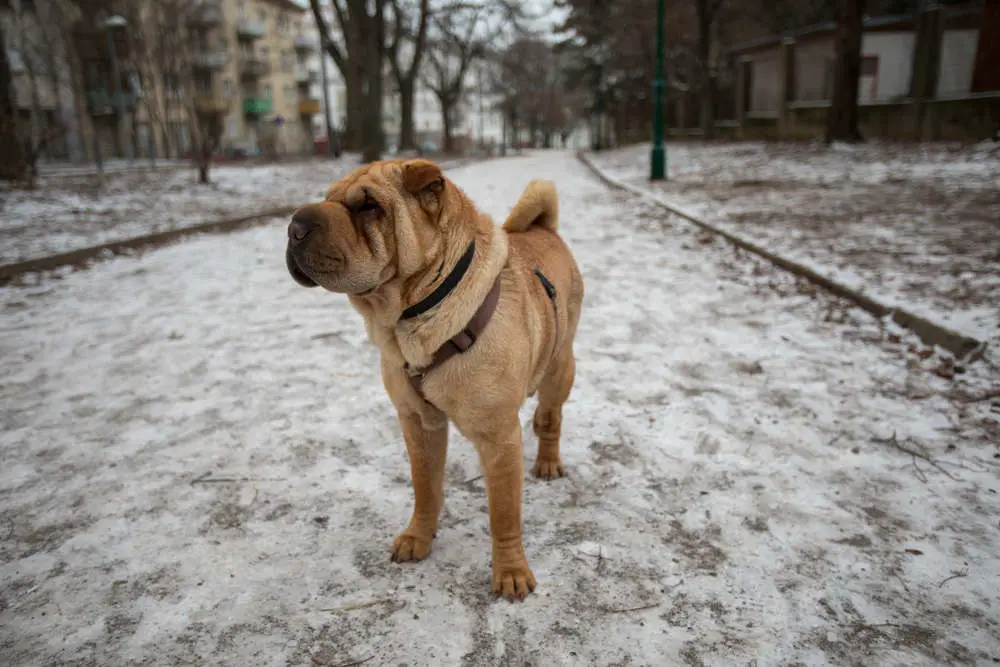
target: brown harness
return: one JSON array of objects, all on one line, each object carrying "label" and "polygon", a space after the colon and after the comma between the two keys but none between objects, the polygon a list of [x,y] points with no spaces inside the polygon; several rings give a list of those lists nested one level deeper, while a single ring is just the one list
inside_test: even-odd
[{"label": "brown harness", "polygon": [[485,329],[497,307],[501,290],[500,285],[500,277],[498,276],[487,296],[465,327],[436,350],[430,363],[424,367],[418,368],[411,367],[408,363],[404,365],[404,369],[409,377],[411,384],[420,396],[426,400],[422,390],[422,382],[425,375],[443,364],[454,356],[465,352],[473,345]]},{"label": "brown harness", "polygon": [[[404,364],[404,369],[414,389],[423,400],[427,401],[422,389],[422,383],[426,374],[437,368],[456,355],[464,353],[473,346],[489,323],[498,305],[501,289],[501,279],[498,275],[489,293],[464,328],[435,351],[430,363],[420,368],[411,367],[408,362]],[[459,283],[471,264],[475,249],[475,243],[473,240],[452,271],[438,287],[428,297],[403,311],[400,319],[408,319],[419,315],[439,304]],[[554,285],[536,268],[535,273],[552,302],[556,320],[556,347],[558,344],[558,310]]]}]

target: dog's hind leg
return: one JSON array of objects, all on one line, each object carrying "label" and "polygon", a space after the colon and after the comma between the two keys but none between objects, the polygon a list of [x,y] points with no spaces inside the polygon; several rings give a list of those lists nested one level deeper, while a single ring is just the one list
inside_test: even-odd
[{"label": "dog's hind leg", "polygon": [[552,361],[546,374],[543,378],[538,391],[539,400],[534,416],[533,423],[534,431],[538,439],[538,450],[533,470],[534,476],[546,479],[561,478],[565,473],[559,454],[563,405],[568,398],[574,381],[575,371],[575,361],[572,346],[568,341]]}]

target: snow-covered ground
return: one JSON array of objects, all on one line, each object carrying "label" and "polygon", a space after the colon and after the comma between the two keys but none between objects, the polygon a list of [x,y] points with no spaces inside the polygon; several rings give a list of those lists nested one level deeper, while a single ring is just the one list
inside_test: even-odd
[{"label": "snow-covered ground", "polygon": [[66,178],[62,171],[43,179],[38,189],[31,191],[15,189],[0,192],[0,264],[11,263],[129,238],[302,203],[322,197],[329,182],[360,162],[355,154],[336,160],[316,158],[300,162],[269,165],[220,165],[212,167],[209,185],[198,185],[196,171],[169,166],[153,171],[144,163],[138,163],[135,171],[115,170],[107,176],[104,188],[95,189],[93,182]]},{"label": "snow-covered ground", "polygon": [[[997,417],[997,358],[989,356],[949,382],[931,372],[941,361],[875,321],[629,197],[603,188],[569,153],[544,153],[456,169],[450,174],[486,210],[501,220],[531,177],[553,177],[561,194],[561,227],[585,274],[586,296],[577,344],[578,376],[564,415],[565,480],[525,482],[525,546],[540,585],[521,605],[495,599],[491,592],[486,497],[473,447],[452,432],[443,520],[430,557],[420,564],[391,564],[388,547],[411,513],[409,468],[393,409],[381,386],[376,351],[365,340],[361,321],[341,296],[296,287],[284,268],[285,221],[223,237],[199,238],[139,257],[114,259],[58,280],[2,289],[0,532],[0,664],[21,665],[737,665],[984,665],[1000,661],[1000,459]],[[522,411],[528,462],[536,442],[529,423],[533,400]]]},{"label": "snow-covered ground", "polygon": [[651,186],[648,180],[649,143],[596,155],[594,160],[611,175],[632,184],[654,189],[707,221],[762,244],[776,252],[816,268],[824,274],[982,340],[1000,338],[1000,144],[985,142],[977,145],[929,144],[918,146],[878,143],[860,146],[835,145],[831,151],[818,144],[749,142],[714,144],[672,142],[667,145],[670,181]]}]

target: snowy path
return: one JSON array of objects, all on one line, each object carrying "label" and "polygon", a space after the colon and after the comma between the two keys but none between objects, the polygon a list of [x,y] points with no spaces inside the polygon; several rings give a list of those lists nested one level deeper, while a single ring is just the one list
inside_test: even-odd
[{"label": "snowy path", "polygon": [[671,202],[720,227],[747,238],[853,288],[868,292],[884,303],[894,303],[980,340],[1000,339],[1000,225],[1000,145],[987,141],[972,145],[933,143],[910,145],[874,141],[860,146],[838,145],[829,150],[821,143],[791,142],[669,142],[670,179],[652,186],[648,180],[649,143],[595,154],[595,162],[612,177],[661,193]]},{"label": "snowy path", "polygon": [[[862,342],[876,333],[875,323],[752,263],[735,262],[731,251],[600,185],[568,154],[551,153],[466,167],[450,174],[487,212],[503,217],[532,176],[552,177],[561,191],[561,226],[584,271],[587,293],[577,346],[578,378],[564,415],[565,480],[525,484],[525,545],[540,587],[519,606],[495,600],[489,590],[489,542],[484,490],[472,446],[453,434],[443,523],[429,560],[405,567],[388,562],[388,545],[410,514],[409,468],[391,404],[381,388],[375,351],[364,339],[362,323],[342,297],[296,287],[284,270],[284,221],[230,236],[197,239],[138,258],[119,258],[35,288],[5,288],[0,338],[3,433],[0,437],[0,665],[334,665],[368,659],[365,665],[932,665],[989,664],[1000,659],[1000,504],[995,421],[987,401],[959,410],[941,394],[951,386],[890,346]],[[898,446],[928,454],[939,468],[881,441],[895,432]],[[528,462],[535,452],[528,403],[523,413]]]}]

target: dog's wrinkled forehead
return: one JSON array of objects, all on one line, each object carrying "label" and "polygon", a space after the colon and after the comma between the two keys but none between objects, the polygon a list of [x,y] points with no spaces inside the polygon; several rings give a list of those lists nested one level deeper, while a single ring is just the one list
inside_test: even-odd
[{"label": "dog's wrinkled forehead", "polygon": [[345,204],[348,208],[355,207],[363,203],[366,199],[378,197],[377,193],[387,194],[399,188],[400,182],[400,166],[394,162],[381,162],[374,164],[362,166],[333,183],[327,190],[326,201]]}]

